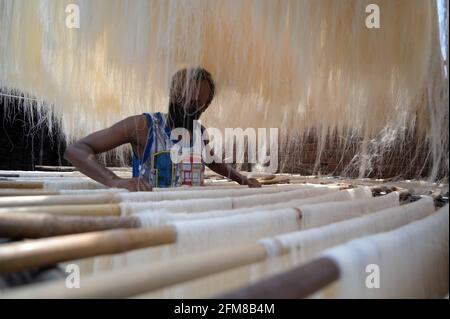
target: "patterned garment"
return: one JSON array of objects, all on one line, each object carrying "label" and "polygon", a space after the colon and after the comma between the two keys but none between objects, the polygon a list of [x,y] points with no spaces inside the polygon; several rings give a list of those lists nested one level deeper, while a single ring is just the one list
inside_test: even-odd
[{"label": "patterned garment", "polygon": [[150,183],[154,187],[176,187],[184,184],[191,185],[201,185],[203,180],[204,166],[203,161],[197,164],[192,162],[192,156],[180,163],[174,163],[171,159],[171,148],[179,141],[170,139],[171,130],[167,125],[167,114],[158,113],[144,113],[147,118],[148,132],[147,141],[143,158],[139,159],[137,155],[133,152],[132,156],[133,178],[139,177]]}]

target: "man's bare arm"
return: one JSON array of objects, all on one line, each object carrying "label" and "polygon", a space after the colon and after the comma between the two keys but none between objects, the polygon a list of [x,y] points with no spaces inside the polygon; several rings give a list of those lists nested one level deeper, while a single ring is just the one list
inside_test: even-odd
[{"label": "man's bare arm", "polygon": [[122,179],[108,169],[98,161],[95,155],[101,153],[105,152],[127,143],[134,145],[139,144],[137,131],[146,127],[145,117],[140,115],[129,117],[123,120],[106,129],[95,132],[79,140],[67,148],[64,157],[74,165],[80,172],[105,185],[111,187],[127,188],[131,191],[144,190],[151,190],[151,186],[147,183],[141,180],[127,179]]},{"label": "man's bare arm", "polygon": [[214,150],[210,147],[209,142],[209,138],[205,134],[204,140],[207,153],[211,155],[215,160],[212,161],[212,163],[206,164],[210,169],[219,174],[226,177],[231,179],[242,185],[247,185],[252,188],[253,187],[261,187],[261,184],[257,180],[252,178],[248,178],[240,173],[230,165],[221,162],[221,160],[214,155]]},{"label": "man's bare arm", "polygon": [[247,178],[247,177],[241,174],[235,169],[231,166],[227,164],[223,163],[214,162],[206,165],[210,168],[210,169],[219,174],[235,181],[242,185],[247,185],[250,187],[259,187],[261,186],[259,182],[255,179],[251,178]]}]

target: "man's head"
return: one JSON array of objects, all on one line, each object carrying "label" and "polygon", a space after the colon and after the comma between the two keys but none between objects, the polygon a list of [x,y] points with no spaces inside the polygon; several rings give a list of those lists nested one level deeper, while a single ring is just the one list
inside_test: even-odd
[{"label": "man's head", "polygon": [[201,115],[207,108],[214,98],[215,90],[215,85],[211,75],[209,72],[202,68],[191,68],[189,69],[182,69],[176,72],[172,78],[170,89],[169,108],[169,121],[172,128],[179,127],[183,127],[191,131],[193,127],[193,121],[199,119]]}]

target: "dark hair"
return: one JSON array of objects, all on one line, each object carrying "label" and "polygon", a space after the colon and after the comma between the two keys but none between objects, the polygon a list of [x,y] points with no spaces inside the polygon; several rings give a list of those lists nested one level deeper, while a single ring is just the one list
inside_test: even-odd
[{"label": "dark hair", "polygon": [[199,67],[194,68],[184,68],[176,72],[172,77],[170,88],[170,103],[179,103],[183,101],[187,91],[191,85],[196,87],[203,81],[207,81],[210,87],[210,94],[207,103],[208,106],[212,101],[214,97],[215,93],[215,84],[210,73],[206,69]]}]

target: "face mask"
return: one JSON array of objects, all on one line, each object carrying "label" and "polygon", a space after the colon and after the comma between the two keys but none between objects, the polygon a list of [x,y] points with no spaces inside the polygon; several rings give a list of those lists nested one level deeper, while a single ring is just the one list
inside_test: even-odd
[{"label": "face mask", "polygon": [[[180,105],[175,104],[171,103],[169,106],[169,121],[172,121],[173,127],[171,128],[176,128],[181,127],[191,131],[193,130],[193,121],[200,118],[201,113],[195,105],[191,106],[185,109],[185,108]],[[198,110],[189,114],[186,109],[194,110]]]}]

